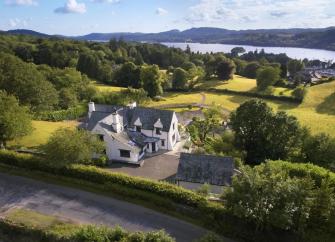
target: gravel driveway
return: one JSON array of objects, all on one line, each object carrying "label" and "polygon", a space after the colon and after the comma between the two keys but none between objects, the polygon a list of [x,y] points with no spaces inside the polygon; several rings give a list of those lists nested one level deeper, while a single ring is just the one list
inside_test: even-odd
[{"label": "gravel driveway", "polygon": [[112,226],[119,225],[124,228],[131,231],[147,231],[163,229],[179,241],[193,241],[208,232],[204,229],[196,226],[169,216],[154,211],[149,209],[126,202],[75,189],[53,185],[25,178],[7,175],[0,173],[0,212],[3,212],[13,207],[25,208],[51,215],[55,215],[73,220],[82,223],[87,223],[102,224]]}]

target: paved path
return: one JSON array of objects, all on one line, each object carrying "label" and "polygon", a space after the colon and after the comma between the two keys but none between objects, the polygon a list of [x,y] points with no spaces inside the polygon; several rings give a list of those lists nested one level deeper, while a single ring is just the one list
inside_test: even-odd
[{"label": "paved path", "polygon": [[133,231],[147,231],[165,229],[168,233],[179,241],[186,242],[195,240],[208,232],[204,229],[196,226],[169,216],[154,211],[146,208],[122,201],[75,189],[53,185],[21,177],[11,176],[0,173],[0,212],[3,212],[13,207],[25,208],[51,215],[55,215],[83,223],[89,223],[109,225],[110,226],[119,225],[128,230]]}]

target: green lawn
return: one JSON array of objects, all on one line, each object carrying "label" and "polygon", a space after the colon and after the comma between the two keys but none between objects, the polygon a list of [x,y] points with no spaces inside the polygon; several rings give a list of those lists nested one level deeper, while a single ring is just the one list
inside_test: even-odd
[{"label": "green lawn", "polygon": [[94,81],[94,82],[91,83],[98,91],[103,92],[120,92],[122,90],[127,89],[122,87],[110,86],[105,84],[99,83]]},{"label": "green lawn", "polygon": [[68,121],[58,122],[38,121],[34,121],[32,122],[33,128],[33,132],[29,135],[18,139],[8,143],[9,147],[17,147],[34,148],[38,146],[46,143],[51,134],[55,131],[60,128],[74,128],[78,125],[78,121]]},{"label": "green lawn", "polygon": [[[225,81],[217,80],[203,81],[205,82],[199,84],[197,87],[203,90],[210,89],[208,88],[213,88],[221,90],[227,89],[227,90],[243,92],[249,92],[256,93],[257,91],[256,87],[257,89],[256,79],[251,79],[237,75],[234,75],[234,76],[233,80]],[[279,87],[273,87],[270,93],[264,93],[267,94],[271,94],[277,96],[291,96],[292,94],[292,89],[285,88]]]}]

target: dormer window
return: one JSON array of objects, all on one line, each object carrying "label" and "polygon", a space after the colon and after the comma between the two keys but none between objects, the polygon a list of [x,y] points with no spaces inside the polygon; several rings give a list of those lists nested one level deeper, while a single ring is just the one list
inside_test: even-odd
[{"label": "dormer window", "polygon": [[137,132],[141,132],[141,126],[136,126],[136,130]]},{"label": "dormer window", "polygon": [[161,128],[156,128],[156,134],[159,135],[161,134]]}]

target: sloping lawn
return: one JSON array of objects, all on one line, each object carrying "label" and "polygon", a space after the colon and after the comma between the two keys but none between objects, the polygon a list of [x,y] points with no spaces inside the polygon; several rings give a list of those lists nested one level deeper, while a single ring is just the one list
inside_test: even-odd
[{"label": "sloping lawn", "polygon": [[111,86],[101,83],[95,82],[95,81],[91,83],[98,91],[103,92],[120,92],[122,90],[127,89],[122,87]]},{"label": "sloping lawn", "polygon": [[[214,88],[220,90],[225,90],[223,89],[234,91],[245,92],[249,92],[256,93],[257,91],[256,87],[257,89],[256,79],[251,79],[237,75],[234,75],[234,79],[232,80],[227,81],[215,80],[205,81],[197,86],[199,88],[203,90],[209,89],[210,88]],[[273,87],[271,93],[263,93],[266,94],[271,94],[277,96],[292,96],[292,89],[285,88],[279,87]]]},{"label": "sloping lawn", "polygon": [[34,121],[32,122],[33,128],[33,132],[29,135],[18,139],[8,143],[9,147],[17,147],[34,148],[38,147],[38,146],[46,143],[51,134],[55,131],[60,128],[69,128],[73,129],[78,126],[78,122],[76,121],[68,121],[58,122],[38,121]]}]

